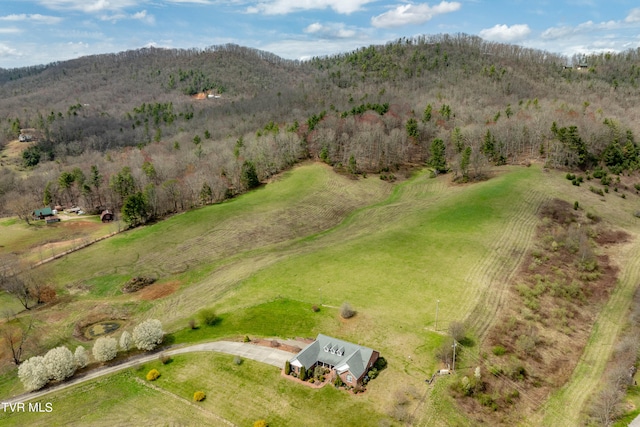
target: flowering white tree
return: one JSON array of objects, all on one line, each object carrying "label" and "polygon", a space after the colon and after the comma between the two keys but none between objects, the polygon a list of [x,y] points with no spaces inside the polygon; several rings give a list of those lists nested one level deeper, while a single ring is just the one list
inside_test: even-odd
[{"label": "flowering white tree", "polygon": [[105,362],[111,360],[116,357],[117,353],[117,342],[115,338],[109,337],[100,337],[95,341],[92,351],[93,355],[96,360],[100,362]]},{"label": "flowering white tree", "polygon": [[149,319],[139,324],[133,331],[133,340],[137,348],[143,350],[152,350],[163,341],[164,332],[160,321],[156,319]]},{"label": "flowering white tree", "polygon": [[58,381],[62,381],[70,377],[75,373],[76,367],[76,362],[72,353],[68,348],[61,346],[48,351],[44,357],[44,363],[51,379]]},{"label": "flowering white tree", "polygon": [[121,336],[119,341],[120,347],[124,352],[129,351],[132,347],[133,343],[131,335],[128,331],[124,331]]},{"label": "flowering white tree", "polygon": [[27,391],[33,391],[41,388],[48,383],[50,377],[44,362],[44,357],[40,356],[35,356],[23,362],[18,369],[18,376]]},{"label": "flowering white tree", "polygon": [[78,346],[74,354],[75,361],[78,368],[83,368],[87,366],[89,359],[89,357],[87,353],[85,348],[82,346]]}]

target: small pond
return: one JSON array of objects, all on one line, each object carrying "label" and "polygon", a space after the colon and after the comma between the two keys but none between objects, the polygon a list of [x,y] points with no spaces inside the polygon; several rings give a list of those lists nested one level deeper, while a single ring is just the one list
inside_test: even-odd
[{"label": "small pond", "polygon": [[85,327],[83,335],[88,339],[93,339],[97,338],[101,336],[107,335],[112,333],[119,329],[124,323],[123,321],[119,320],[109,320],[96,323]]}]

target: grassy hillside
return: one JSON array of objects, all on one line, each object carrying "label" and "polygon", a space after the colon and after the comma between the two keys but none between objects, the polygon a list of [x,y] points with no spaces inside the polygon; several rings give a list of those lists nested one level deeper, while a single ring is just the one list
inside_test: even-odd
[{"label": "grassy hillside", "polygon": [[[427,393],[423,382],[438,366],[434,354],[450,322],[468,320],[480,338],[489,313],[495,312],[501,304],[499,284],[506,282],[530,244],[530,228],[538,206],[545,197],[544,190],[555,181],[537,167],[500,169],[489,181],[470,185],[452,185],[446,176],[434,179],[422,172],[390,189],[389,184],[374,177],[352,181],[334,174],[322,165],[305,165],[285,175],[282,179],[230,202],[179,215],[167,221],[118,236],[44,267],[60,281],[86,293],[75,293],[63,307],[51,308],[57,315],[57,326],[48,328],[60,342],[66,342],[73,323],[95,312],[125,313],[131,322],[143,317],[160,317],[173,335],[173,342],[188,342],[227,336],[313,336],[319,332],[336,335],[379,349],[391,365],[369,388],[367,400],[387,414],[393,410],[393,402],[387,404],[390,389],[401,394],[407,385]],[[153,301],[138,301],[137,295],[119,295],[118,286],[133,274],[159,274],[162,281],[180,281],[178,291]],[[191,332],[186,323],[200,307],[213,306],[223,319],[219,326]],[[428,408],[436,404],[432,399],[411,401],[410,406],[418,418],[433,420]],[[349,301],[359,314],[348,321],[338,321],[337,311],[343,301]],[[449,399],[438,385],[434,398],[442,405]],[[436,300],[440,300],[438,330],[434,332]],[[338,215],[332,206],[352,204]],[[312,313],[311,304],[323,304],[320,313]],[[262,233],[254,234],[251,227],[260,227]],[[224,251],[226,243],[235,249]]]},{"label": "grassy hillside", "polygon": [[[411,415],[417,424],[448,425],[454,412],[460,425],[473,423],[455,409],[444,378],[429,387],[423,382],[440,366],[434,355],[452,321],[466,321],[472,330],[456,368],[463,374],[483,366],[477,345],[509,301],[508,292],[527,252],[533,247],[540,206],[552,197],[578,202],[583,209],[603,219],[602,226],[622,227],[634,236],[640,231],[633,215],[638,196],[625,189],[601,197],[583,186],[575,187],[560,174],[542,170],[539,166],[495,168],[487,181],[471,184],[452,184],[448,175],[432,179],[425,170],[393,185],[374,176],[355,180],[337,174],[322,164],[303,164],[260,189],[224,203],[188,212],[153,225],[129,231],[42,267],[41,272],[64,284],[65,293],[58,304],[33,314],[40,322],[44,348],[60,344],[78,344],[71,336],[75,324],[99,316],[125,317],[127,328],[143,318],[160,317],[169,333],[168,342],[185,343],[217,338],[251,336],[312,337],[320,331],[378,349],[390,365],[370,386],[364,398],[324,390],[315,393],[354,407],[354,414],[399,420]],[[597,389],[635,287],[637,242],[634,238],[613,256],[620,269],[620,283],[598,318],[585,351],[568,383],[529,419],[535,425],[574,424],[583,417],[590,391]],[[277,410],[260,404],[261,409],[288,426],[296,423],[297,388],[287,383]],[[185,386],[172,383],[171,375],[179,375],[188,383],[199,383],[194,373],[209,369],[193,361],[169,368],[166,387],[172,394],[187,394]],[[238,392],[244,402],[253,400],[252,390],[267,387],[266,372],[257,379],[241,377],[238,370],[225,373],[228,384],[245,384]],[[222,319],[218,326],[191,330],[186,323],[203,307],[213,307]],[[122,294],[119,287],[134,274],[158,277],[158,283],[138,294]],[[239,424],[261,414],[211,406],[209,411]],[[9,396],[21,390],[12,374],[4,375],[0,389]],[[338,319],[339,306],[347,300],[358,313],[350,320]],[[523,391],[522,401],[544,403],[533,391]],[[67,392],[60,405],[73,405],[74,394]],[[111,380],[99,382],[108,395]],[[322,305],[319,314],[310,310],[313,304]],[[436,300],[439,311],[438,325],[435,329]],[[572,411],[558,410],[569,403]],[[115,381],[128,381],[123,373]],[[126,386],[138,390],[139,382]],[[205,381],[201,387],[216,388]],[[257,398],[270,395],[265,389]]]}]

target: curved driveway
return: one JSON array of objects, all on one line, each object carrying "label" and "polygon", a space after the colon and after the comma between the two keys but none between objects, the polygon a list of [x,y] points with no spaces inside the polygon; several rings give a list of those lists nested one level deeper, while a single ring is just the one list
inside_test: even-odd
[{"label": "curved driveway", "polygon": [[157,360],[160,354],[165,354],[170,356],[187,353],[212,351],[234,355],[268,364],[282,369],[286,361],[293,357],[292,353],[274,348],[260,346],[247,343],[223,341],[212,342],[196,344],[184,347],[164,350],[164,351],[133,358],[115,366],[109,366],[93,370],[81,376],[74,377],[69,380],[49,388],[17,396],[7,400],[2,400],[3,403],[25,402],[39,398],[45,395],[65,389],[74,385],[123,370],[141,364]]}]

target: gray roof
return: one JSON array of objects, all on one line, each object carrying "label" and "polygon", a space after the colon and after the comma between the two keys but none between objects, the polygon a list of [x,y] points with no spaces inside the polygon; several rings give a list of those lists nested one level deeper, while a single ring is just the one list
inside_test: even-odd
[{"label": "gray roof", "polygon": [[308,368],[319,362],[334,366],[340,373],[348,370],[359,379],[365,372],[366,367],[373,353],[372,349],[318,333],[316,340],[291,359],[290,363],[298,362],[302,365]]}]

